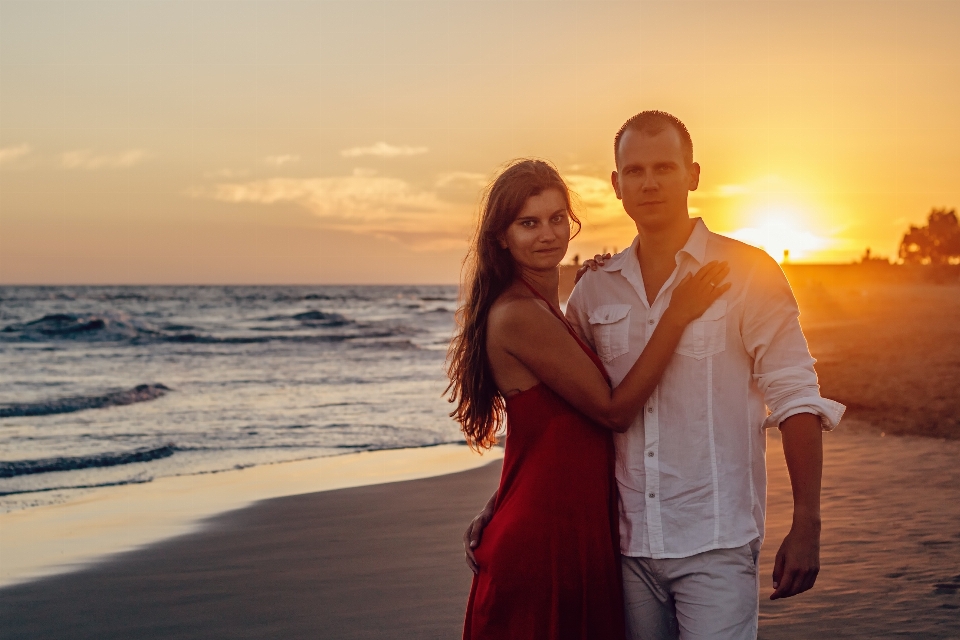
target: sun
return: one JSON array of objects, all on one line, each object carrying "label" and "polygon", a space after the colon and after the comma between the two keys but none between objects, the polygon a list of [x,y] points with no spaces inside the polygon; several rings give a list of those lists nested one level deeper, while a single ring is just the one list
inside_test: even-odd
[{"label": "sun", "polygon": [[760,222],[755,226],[742,228],[726,235],[733,238],[762,249],[779,262],[786,262],[805,259],[809,255],[825,248],[830,244],[828,240],[801,228],[791,216],[779,212],[759,215]]}]

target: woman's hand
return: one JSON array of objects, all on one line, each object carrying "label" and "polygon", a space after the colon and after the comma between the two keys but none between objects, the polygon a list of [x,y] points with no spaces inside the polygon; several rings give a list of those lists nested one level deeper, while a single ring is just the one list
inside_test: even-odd
[{"label": "woman's hand", "polygon": [[490,521],[494,513],[498,491],[497,489],[489,499],[484,508],[471,522],[464,534],[463,539],[465,555],[467,564],[474,574],[479,574],[479,568],[473,551],[479,546],[483,531]]},{"label": "woman's hand", "polygon": [[585,260],[575,274],[574,284],[576,284],[588,270],[596,271],[599,267],[604,265],[605,261],[611,257],[611,253],[606,253],[602,255],[598,254],[592,259]]},{"label": "woman's hand", "polygon": [[687,274],[673,292],[670,304],[664,316],[671,316],[674,321],[684,326],[701,316],[709,306],[731,287],[730,283],[721,284],[729,273],[729,267],[727,263],[714,261],[703,266],[696,274]]}]

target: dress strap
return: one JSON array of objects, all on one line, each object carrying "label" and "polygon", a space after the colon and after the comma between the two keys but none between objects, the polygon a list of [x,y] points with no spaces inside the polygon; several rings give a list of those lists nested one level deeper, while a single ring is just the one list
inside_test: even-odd
[{"label": "dress strap", "polygon": [[530,284],[522,277],[518,279],[533,293],[533,294],[544,302],[550,310],[565,326],[571,333],[576,334],[572,327],[565,317],[556,310],[551,303]]},{"label": "dress strap", "polygon": [[610,379],[606,369],[594,351],[586,344],[583,341],[566,318],[556,310],[550,302],[543,296],[528,282],[523,277],[518,278],[533,294],[544,302],[551,311],[563,324],[569,333],[599,369],[609,384]]}]

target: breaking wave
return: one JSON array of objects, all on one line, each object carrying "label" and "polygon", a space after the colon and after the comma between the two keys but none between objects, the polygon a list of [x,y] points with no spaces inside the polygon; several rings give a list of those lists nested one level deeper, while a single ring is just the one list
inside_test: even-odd
[{"label": "breaking wave", "polygon": [[68,413],[84,410],[127,405],[152,400],[160,397],[172,390],[162,384],[142,384],[130,389],[93,396],[81,396],[61,398],[32,403],[13,403],[0,405],[0,418],[50,415]]},{"label": "breaking wave", "polygon": [[342,326],[351,322],[340,314],[334,313],[328,313],[316,310],[297,314],[292,317],[304,324],[310,325],[329,326]]},{"label": "breaking wave", "polygon": [[115,453],[106,453],[72,457],[61,457],[31,460],[9,461],[0,461],[0,478],[7,478],[25,475],[92,468],[97,467],[110,467],[154,460],[171,456],[175,453],[176,449],[173,445],[165,445],[157,448],[142,448],[131,451]]},{"label": "breaking wave", "polygon": [[122,313],[82,314],[68,313],[50,314],[29,322],[10,324],[0,329],[0,339],[33,342],[58,341],[62,340],[84,342],[125,342],[129,344],[175,343],[230,344],[252,344],[272,342],[285,342],[334,343],[357,339],[388,338],[419,333],[419,328],[392,323],[359,323],[338,313],[311,310],[291,315],[278,315],[261,318],[262,322],[287,322],[278,326],[249,326],[245,329],[230,328],[227,335],[203,331],[187,324],[171,323],[157,326]]},{"label": "breaking wave", "polygon": [[67,339],[97,341],[118,341],[144,337],[158,337],[163,333],[152,325],[135,319],[123,313],[86,314],[59,313],[46,315],[39,319],[24,323],[14,324],[4,327],[0,332],[5,333],[19,333],[21,339],[34,340]]}]

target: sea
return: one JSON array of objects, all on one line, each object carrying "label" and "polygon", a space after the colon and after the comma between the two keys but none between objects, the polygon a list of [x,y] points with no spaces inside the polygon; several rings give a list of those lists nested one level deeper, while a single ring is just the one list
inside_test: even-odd
[{"label": "sea", "polygon": [[454,330],[458,289],[450,286],[0,286],[0,513],[61,502],[106,486],[148,482],[161,477],[212,473],[258,465],[368,451],[464,442],[457,425],[449,416],[451,405],[444,399],[446,350]]}]

